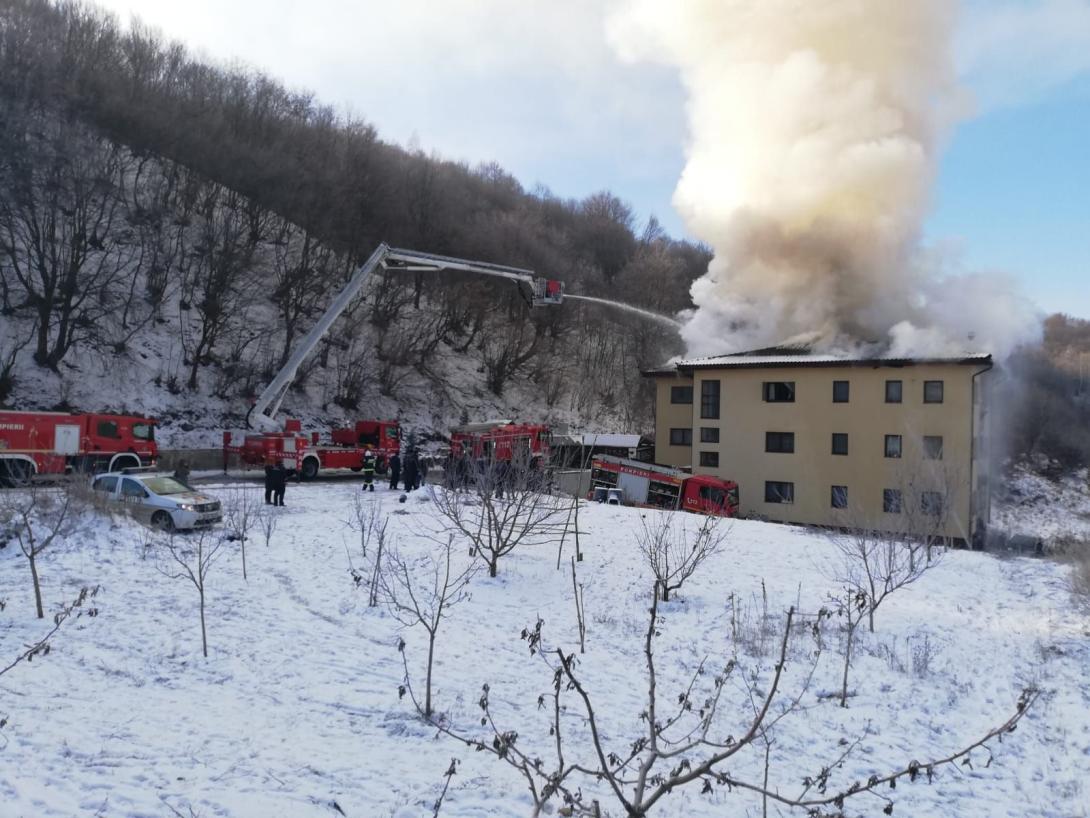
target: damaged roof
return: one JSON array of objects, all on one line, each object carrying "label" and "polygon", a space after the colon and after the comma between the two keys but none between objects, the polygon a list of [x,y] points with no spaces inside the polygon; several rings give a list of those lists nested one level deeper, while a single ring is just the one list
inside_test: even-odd
[{"label": "damaged roof", "polygon": [[645,376],[670,375],[689,372],[696,369],[747,368],[845,367],[904,367],[929,364],[990,365],[993,357],[988,353],[968,352],[954,355],[911,357],[902,355],[848,354],[815,353],[806,345],[784,345],[721,355],[681,360],[644,372]]}]

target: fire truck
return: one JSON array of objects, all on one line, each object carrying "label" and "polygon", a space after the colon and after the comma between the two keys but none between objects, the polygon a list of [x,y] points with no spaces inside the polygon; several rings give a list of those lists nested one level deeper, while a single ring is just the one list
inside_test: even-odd
[{"label": "fire truck", "polygon": [[551,433],[548,426],[513,422],[509,420],[496,420],[480,423],[463,425],[452,430],[451,439],[451,454],[453,458],[467,457],[473,460],[483,460],[509,462],[515,459],[523,459],[529,464],[540,466],[548,461],[550,453]]},{"label": "fire truck", "polygon": [[57,412],[0,411],[0,481],[11,484],[24,482],[38,475],[57,475],[78,471],[92,473],[153,464],[158,456],[158,449],[154,437],[155,420],[141,416],[108,414],[80,414]]},{"label": "fire truck", "polygon": [[376,473],[386,473],[389,458],[400,450],[400,434],[398,421],[386,420],[371,420],[359,421],[352,427],[332,430],[329,442],[323,442],[318,432],[303,433],[300,420],[288,419],[282,431],[246,433],[237,441],[232,432],[223,432],[224,471],[235,458],[244,467],[262,467],[281,462],[288,468],[296,470],[303,480],[314,479],[321,471],[349,469],[358,472],[362,470],[364,456],[369,449],[376,459]]},{"label": "fire truck", "polygon": [[601,454],[593,459],[591,475],[591,498],[607,499],[611,491],[624,503],[729,517],[737,516],[739,505],[739,490],[736,482],[723,480],[709,475],[691,475],[679,469]]}]

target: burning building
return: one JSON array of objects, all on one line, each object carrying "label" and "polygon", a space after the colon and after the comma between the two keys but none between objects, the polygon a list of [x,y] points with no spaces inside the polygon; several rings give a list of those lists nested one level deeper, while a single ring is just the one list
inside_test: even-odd
[{"label": "burning building", "polygon": [[989,522],[987,372],[993,367],[990,354],[919,358],[821,353],[795,346],[689,359],[644,374],[656,380],[656,461],[736,481],[740,488],[740,510],[745,515],[798,524],[883,530],[970,542]]}]

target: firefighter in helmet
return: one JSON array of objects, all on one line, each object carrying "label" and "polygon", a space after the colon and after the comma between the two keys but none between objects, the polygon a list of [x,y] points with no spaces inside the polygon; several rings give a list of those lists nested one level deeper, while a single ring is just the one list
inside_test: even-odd
[{"label": "firefighter in helmet", "polygon": [[371,449],[367,448],[364,454],[362,462],[362,470],[364,482],[363,490],[374,492],[374,481],[376,466],[376,459]]}]

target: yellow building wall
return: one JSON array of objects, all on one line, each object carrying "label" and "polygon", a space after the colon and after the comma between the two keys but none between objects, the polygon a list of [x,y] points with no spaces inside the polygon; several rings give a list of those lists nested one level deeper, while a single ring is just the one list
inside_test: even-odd
[{"label": "yellow building wall", "polygon": [[[681,374],[656,376],[657,385],[656,394],[656,414],[655,459],[659,464],[681,468],[689,468],[693,462],[693,453],[696,443],[692,446],[670,446],[670,429],[675,428],[691,429],[693,425],[694,410],[694,404],[674,404],[671,401],[671,386],[693,386],[693,378]],[[694,403],[697,399],[694,394]]]},{"label": "yellow building wall", "polygon": [[[943,536],[970,538],[973,415],[973,374],[987,367],[952,364],[921,364],[901,367],[852,366],[693,370],[694,401],[691,407],[669,406],[670,377],[659,378],[657,440],[669,439],[667,422],[680,427],[680,408],[690,409],[694,440],[690,457],[695,473],[711,474],[740,483],[741,513],[779,521],[813,525],[899,529],[908,513],[926,523],[918,508],[920,491],[938,491],[946,497],[946,510],[941,519]],[[709,379],[720,380],[720,419],[700,419],[701,383]],[[765,381],[794,381],[796,401],[780,403],[763,400]],[[765,481],[794,482],[794,503],[765,502]],[[766,453],[766,432],[793,432],[794,453]],[[901,516],[883,512],[883,489],[901,489],[907,509]],[[928,380],[944,381],[943,403],[924,404],[924,384]],[[923,436],[943,437],[942,460],[926,459],[923,450]],[[901,434],[903,451],[900,459],[885,458],[885,435]],[[885,381],[902,380],[902,403],[885,403]],[[850,393],[848,403],[833,403],[833,381],[848,380]],[[848,487],[848,509],[832,509],[832,486]],[[849,455],[832,455],[833,432],[849,435]],[[700,442],[700,427],[719,427],[719,444]],[[719,467],[700,467],[701,451],[719,452]],[[667,446],[668,458],[659,461],[674,466],[680,455]]]}]

